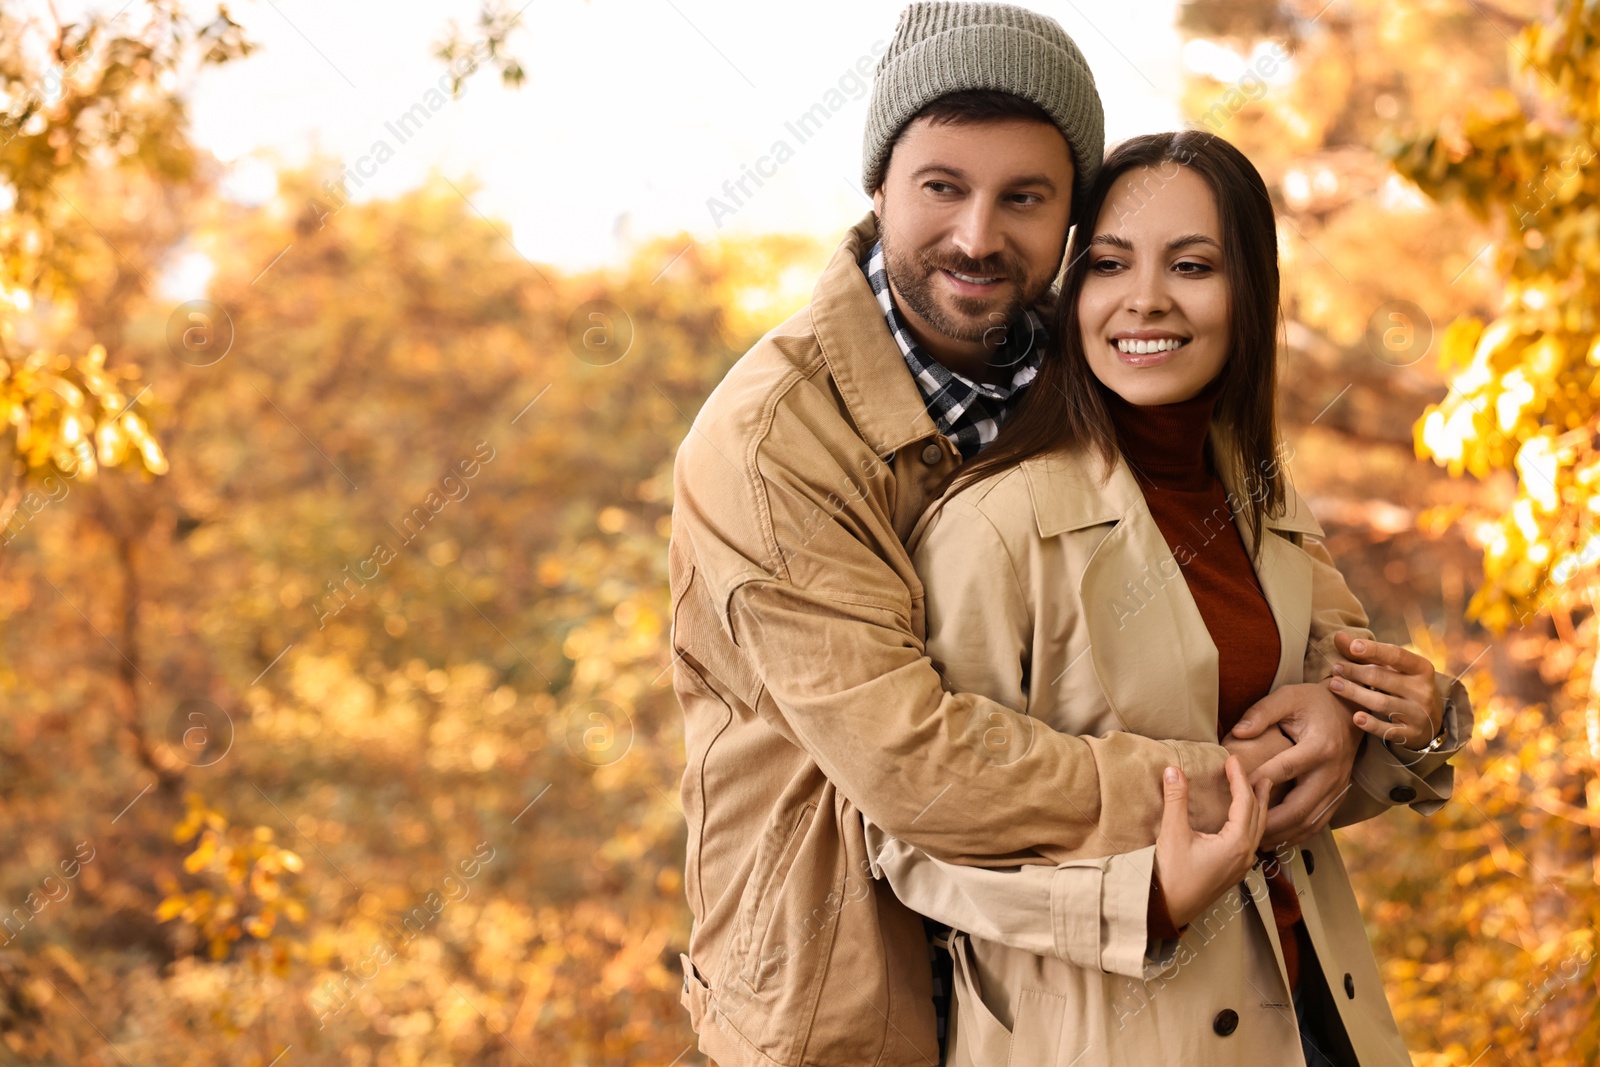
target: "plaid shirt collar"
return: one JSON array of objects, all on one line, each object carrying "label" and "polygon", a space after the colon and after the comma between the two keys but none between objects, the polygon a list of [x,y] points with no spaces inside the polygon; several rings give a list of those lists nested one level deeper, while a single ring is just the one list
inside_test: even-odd
[{"label": "plaid shirt collar", "polygon": [[881,241],[875,241],[861,265],[933,420],[940,431],[952,439],[964,460],[969,460],[994,439],[1022,389],[1032,382],[1038,371],[1041,350],[1047,338],[1042,318],[1032,309],[1025,309],[1022,322],[1026,329],[1010,329],[992,357],[1000,365],[1016,364],[1010,385],[976,383],[948,369],[927,354],[913,338],[894,303],[888,281]]}]

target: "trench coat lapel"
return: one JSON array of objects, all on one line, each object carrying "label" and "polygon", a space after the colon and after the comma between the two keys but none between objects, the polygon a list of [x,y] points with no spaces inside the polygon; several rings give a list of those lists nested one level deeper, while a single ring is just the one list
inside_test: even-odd
[{"label": "trench coat lapel", "polygon": [[[1109,526],[1088,560],[1079,581],[1079,594],[1095,673],[1111,707],[1126,731],[1152,737],[1215,742],[1217,723],[1217,651],[1175,559],[1152,516],[1132,472],[1120,457],[1104,484],[1097,480],[1098,462],[1080,455],[1052,454],[1023,462],[1040,535],[1046,538]],[[1322,533],[1291,487],[1284,512],[1267,520],[1268,535],[1257,563],[1257,576],[1279,631],[1280,654],[1272,688],[1301,681],[1313,581],[1310,560],[1293,543],[1272,531]],[[1248,552],[1254,540],[1241,518],[1234,519]]]},{"label": "trench coat lapel", "polygon": [[1216,652],[1172,554],[1151,515],[1132,472],[1120,456],[1103,485],[1095,477],[1101,469],[1098,461],[1079,456],[1047,456],[1024,462],[1041,537],[1096,536],[1108,525],[1078,579],[1080,603],[1090,640],[1088,653],[1108,703],[1125,731],[1152,737],[1209,741],[1216,739]]},{"label": "trench coat lapel", "polygon": [[[1285,535],[1310,534],[1321,536],[1323,532],[1291,485],[1285,484],[1285,507],[1265,520],[1266,536],[1255,564],[1256,574],[1279,631],[1280,659],[1271,689],[1301,682],[1309,637],[1308,628],[1312,605],[1312,569],[1309,557]],[[1254,550],[1254,536],[1243,518],[1236,515],[1234,521],[1248,554]],[[1223,480],[1234,500],[1244,500],[1243,494],[1234,491],[1232,479],[1224,475]]]}]

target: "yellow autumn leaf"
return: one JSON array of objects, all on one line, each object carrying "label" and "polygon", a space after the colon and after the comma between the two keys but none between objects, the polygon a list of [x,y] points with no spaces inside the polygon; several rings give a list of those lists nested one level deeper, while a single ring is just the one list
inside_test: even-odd
[{"label": "yellow autumn leaf", "polygon": [[183,863],[184,868],[191,873],[197,872],[205,867],[217,853],[217,843],[214,835],[207,833],[193,852],[186,857]]}]

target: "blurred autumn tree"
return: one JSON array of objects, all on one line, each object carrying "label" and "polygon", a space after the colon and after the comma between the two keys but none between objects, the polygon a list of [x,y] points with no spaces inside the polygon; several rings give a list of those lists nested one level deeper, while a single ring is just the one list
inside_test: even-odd
[{"label": "blurred autumn tree", "polygon": [[[1600,805],[1591,576],[1600,541],[1592,541],[1594,378],[1600,220],[1593,163],[1600,68],[1593,3],[1230,2],[1191,0],[1183,8],[1191,116],[1243,147],[1267,177],[1279,215],[1290,367],[1282,409],[1296,453],[1295,475],[1329,529],[1331,548],[1385,636],[1406,640],[1452,671],[1471,666],[1479,729],[1469,752],[1458,759],[1456,800],[1426,821],[1398,813],[1341,833],[1397,1015],[1418,1063],[1588,1064],[1596,1060]],[[1477,476],[1476,484],[1433,475],[1413,454]]]},{"label": "blurred autumn tree", "polygon": [[[132,588],[126,557],[137,533],[116,503],[130,487],[167,471],[167,458],[144,422],[150,394],[138,385],[140,367],[122,353],[124,327],[135,305],[147,296],[153,275],[181,230],[184,205],[208,186],[202,162],[187,140],[185,108],[173,89],[202,65],[237,60],[251,48],[223,7],[207,22],[196,25],[176,2],[142,4],[133,21],[92,15],[73,23],[13,11],[0,16],[0,202],[7,208],[0,218],[0,432],[6,439],[0,466],[0,527],[8,544],[43,511],[77,491],[83,511],[118,548],[117,561],[102,574]],[[144,732],[141,716],[137,619],[131,595],[123,616],[106,637],[124,651],[118,707],[126,741],[169,793],[177,783]],[[134,482],[96,477],[102,467],[132,466],[139,476]]]},{"label": "blurred autumn tree", "polygon": [[[187,144],[180,91],[189,72],[249,48],[225,10],[197,25],[166,4],[140,3],[141,27],[0,23],[5,115],[0,153],[0,390],[14,465],[0,582],[0,840],[12,845],[0,870],[0,1063],[139,1062],[320,1063],[682,1063],[691,1041],[673,969],[689,925],[682,895],[679,716],[668,682],[665,562],[672,452],[702,399],[752,340],[803,303],[829,249],[801,240],[647,244],[623,269],[571,277],[526,262],[457,186],[438,178],[403,198],[327,208],[317,160],[257,207],[217,196],[215,163]],[[1184,6],[1191,113],[1246,149],[1267,177],[1282,218],[1290,360],[1283,403],[1300,480],[1379,628],[1474,676],[1482,727],[1458,778],[1458,801],[1429,821],[1398,814],[1348,832],[1348,850],[1400,1020],[1421,1063],[1466,1063],[1490,1045],[1516,1062],[1573,1063],[1592,1055],[1595,803],[1589,799],[1593,628],[1584,540],[1560,538],[1583,507],[1576,459],[1558,461],[1556,512],[1508,471],[1528,440],[1568,449],[1572,400],[1516,399],[1512,426],[1472,422],[1461,455],[1479,485],[1417,463],[1407,428],[1431,402],[1458,429],[1457,396],[1476,395],[1494,415],[1528,390],[1514,378],[1446,388],[1420,341],[1388,347],[1399,299],[1438,319],[1504,317],[1501,283],[1567,219],[1564,259],[1543,261],[1547,308],[1579,308],[1593,231],[1588,186],[1560,169],[1593,116],[1503,63],[1504,40],[1539,10],[1483,5],[1193,0]],[[1476,603],[1557,607],[1493,644],[1462,619],[1482,548],[1519,535],[1529,506],[1550,556],[1503,550],[1502,587]],[[1576,381],[1589,351],[1582,328],[1538,320],[1503,332],[1490,367]],[[156,296],[152,283],[180,247],[215,263],[202,309]],[[504,44],[516,13],[487,4],[476,28],[509,85],[524,75]],[[1593,86],[1562,71],[1587,53],[1561,44],[1547,77],[1593,103]],[[1431,194],[1454,176],[1465,196],[1434,204],[1392,169],[1382,146]],[[1458,325],[1440,339],[1447,354],[1483,351]],[[1248,77],[1275,43],[1287,72]],[[469,46],[454,28],[435,54],[449,60]],[[1457,122],[1454,110],[1479,99],[1488,119]],[[74,479],[88,448],[107,472]],[[1423,337],[1427,323],[1406,311],[1399,332]]]},{"label": "blurred autumn tree", "polygon": [[[273,199],[245,207],[215,194],[216,165],[183,139],[179,76],[130,60],[141,87],[109,82],[173,125],[116,120],[119,166],[62,153],[41,171],[40,145],[72,145],[51,123],[93,128],[98,96],[20,124],[41,179],[5,219],[16,235],[6,315],[19,349],[105,350],[104,373],[132,401],[132,367],[150,384],[139,401],[169,466],[164,476],[79,478],[10,527],[0,569],[0,839],[13,845],[0,869],[0,1063],[271,1063],[292,1046],[293,1063],[673,1063],[691,1042],[674,964],[688,933],[682,889],[679,716],[668,680],[665,558],[672,453],[697,406],[740,351],[806,299],[779,278],[815,274],[825,250],[784,237],[698,248],[684,238],[645,246],[625,269],[570,278],[520,259],[503,229],[471,207],[472,188],[437,178],[399,200],[318,208],[327,159],[281,177]],[[150,284],[179,248],[215,263],[200,319]],[[106,421],[99,399],[86,399],[85,438]],[[173,27],[153,8],[150,32],[163,41]],[[65,77],[56,52],[41,77]]]},{"label": "blurred autumn tree", "polygon": [[[165,236],[159,223],[143,228],[142,239],[122,234],[133,258],[97,228],[77,203],[96,204],[113,182],[131,197],[128,215],[143,218],[147,202],[181,197],[195,182],[195,157],[184,136],[183,105],[162,85],[203,63],[221,63],[248,53],[249,46],[223,8],[207,25],[192,27],[177,4],[155,2],[139,28],[99,16],[68,24],[15,12],[0,14],[0,189],[6,211],[0,227],[0,427],[9,439],[0,504],[0,528],[9,527],[21,508],[23,522],[65,488],[64,478],[93,480],[97,467],[122,465],[131,458],[154,475],[166,471],[164,455],[135,410],[141,391],[126,395],[138,368],[106,366],[106,345],[95,327],[118,321],[148,282],[149,253]],[[86,353],[75,358],[59,350],[85,342]],[[42,481],[45,496],[31,486]]]},{"label": "blurred autumn tree", "polygon": [[[1459,474],[1516,471],[1512,504],[1485,525],[1484,583],[1471,604],[1473,613],[1498,634],[1525,626],[1544,639],[1543,673],[1552,691],[1538,704],[1501,703],[1487,725],[1489,737],[1503,730],[1513,749],[1485,766],[1481,793],[1497,794],[1500,822],[1514,824],[1532,853],[1506,867],[1539,887],[1513,917],[1529,951],[1528,965],[1514,974],[1531,992],[1517,1036],[1533,1062],[1551,1063],[1559,1055],[1590,1063],[1600,1056],[1600,966],[1600,676],[1594,582],[1600,551],[1594,516],[1599,511],[1600,355],[1600,184],[1595,167],[1600,101],[1600,11],[1591,3],[1562,0],[1507,41],[1513,87],[1392,148],[1397,169],[1435,198],[1459,200],[1495,227],[1495,265],[1504,285],[1489,325],[1476,315],[1454,320],[1442,336],[1441,365],[1450,375],[1450,394],[1417,422],[1417,451]],[[1484,897],[1527,895],[1512,879],[1489,878]],[[1491,1036],[1512,1040],[1504,1027]],[[1531,1017],[1550,1012],[1530,1029]]]}]

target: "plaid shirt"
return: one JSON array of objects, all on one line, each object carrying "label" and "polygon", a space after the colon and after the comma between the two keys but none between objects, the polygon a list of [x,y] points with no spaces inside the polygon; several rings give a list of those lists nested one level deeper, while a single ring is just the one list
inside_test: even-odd
[{"label": "plaid shirt", "polygon": [[1005,338],[990,357],[995,365],[1016,367],[1009,387],[974,382],[936,362],[914,340],[894,303],[888,283],[882,244],[875,241],[861,265],[931,415],[940,432],[952,438],[964,460],[970,460],[997,435],[1000,426],[1021,392],[1037,375],[1040,351],[1047,337],[1043,322],[1033,310],[1025,309],[1019,328],[1006,330]]}]

